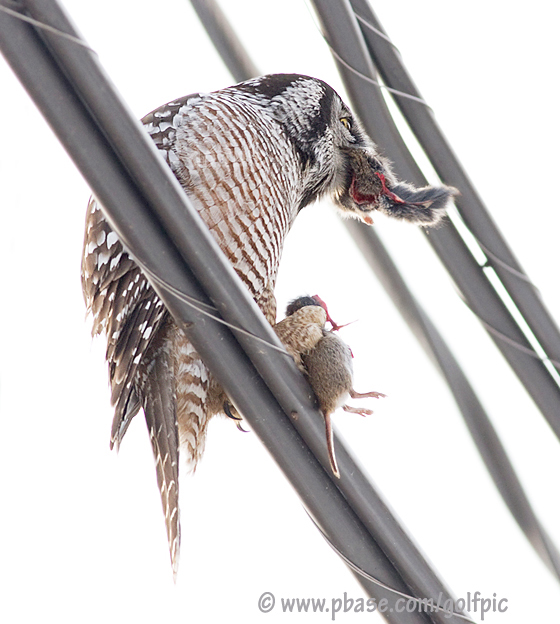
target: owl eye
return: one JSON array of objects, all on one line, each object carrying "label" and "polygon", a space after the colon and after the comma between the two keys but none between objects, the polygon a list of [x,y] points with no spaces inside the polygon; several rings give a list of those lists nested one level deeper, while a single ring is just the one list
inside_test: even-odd
[{"label": "owl eye", "polygon": [[350,131],[352,128],[352,118],[350,117],[344,117],[340,118],[340,121],[345,128]]}]

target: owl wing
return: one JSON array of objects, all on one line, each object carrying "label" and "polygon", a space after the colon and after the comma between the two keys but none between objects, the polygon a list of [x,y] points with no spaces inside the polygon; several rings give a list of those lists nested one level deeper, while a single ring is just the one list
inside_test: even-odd
[{"label": "owl wing", "polygon": [[92,335],[97,335],[105,331],[107,338],[106,359],[108,363],[111,392],[111,404],[116,406],[111,435],[111,449],[115,443],[118,447],[131,420],[141,407],[135,384],[142,355],[147,352],[158,331],[164,324],[168,316],[166,309],[139,268],[124,249],[120,241],[104,218],[98,202],[92,197],[89,202],[86,218],[86,231],[82,263],[82,286],[87,308],[93,317]]}]

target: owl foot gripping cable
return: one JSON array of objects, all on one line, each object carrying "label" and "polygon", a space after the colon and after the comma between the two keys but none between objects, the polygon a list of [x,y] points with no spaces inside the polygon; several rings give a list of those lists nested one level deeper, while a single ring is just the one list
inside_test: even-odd
[{"label": "owl foot gripping cable", "polygon": [[[375,210],[421,225],[432,225],[440,219],[454,189],[427,187],[419,190],[397,181],[358,121],[333,89],[322,81],[304,76],[279,74],[262,77],[211,93],[190,95],[164,105],[143,118],[147,130],[221,248],[271,324],[275,322],[276,304],[273,292],[284,239],[300,209],[320,198],[329,195],[344,214],[370,224]],[[173,570],[177,571],[180,537],[178,494],[179,448],[193,471],[203,452],[208,420],[223,409],[226,397],[183,332],[179,329],[137,265],[107,223],[97,202],[93,198],[88,205],[82,267],[82,282],[86,304],[93,317],[93,334],[106,333],[111,397],[115,410],[110,444],[118,447],[133,416],[143,408],[155,457],[158,484],[161,493]]]}]

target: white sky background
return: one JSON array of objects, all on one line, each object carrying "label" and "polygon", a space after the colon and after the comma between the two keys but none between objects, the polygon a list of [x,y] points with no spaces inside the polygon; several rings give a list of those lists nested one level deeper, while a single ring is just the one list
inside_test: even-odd
[{"label": "white sky background", "polygon": [[[264,590],[281,597],[361,597],[361,589],[312,525],[289,486],[254,434],[240,434],[229,420],[212,422],[205,456],[194,479],[182,479],[182,554],[178,584],[173,585],[151,450],[142,416],[134,419],[119,455],[109,451],[110,409],[102,341],[91,342],[78,277],[88,188],[5,63],[0,61],[0,198],[1,208],[0,279],[2,283],[0,385],[0,622],[211,622],[287,622],[291,617],[278,611],[261,615],[256,604]],[[320,293],[339,323],[359,319],[342,334],[355,353],[356,389],[385,391],[389,398],[371,402],[376,414],[366,419],[340,412],[334,419],[337,427],[418,544],[458,598],[477,591],[509,600],[508,614],[487,614],[486,622],[555,621],[560,590],[523,537],[489,479],[449,393],[356,250],[328,204],[306,207],[287,240],[277,291],[281,310],[288,299],[303,293]],[[557,109],[558,9],[541,0],[526,4],[473,0],[468,3],[403,0],[372,4],[422,92],[510,244],[556,317],[560,315],[557,269],[558,194],[555,189],[560,131]],[[377,217],[376,226],[418,296],[461,360],[490,414],[547,529],[560,544],[560,511],[556,485],[560,462],[558,442],[459,296],[417,229]],[[214,90],[232,83],[186,0],[66,2],[65,6],[137,117],[187,92]],[[281,3],[229,0],[225,9],[262,71],[314,74],[342,90],[330,57],[303,1],[285,0]],[[366,614],[338,614],[337,622],[371,621]],[[330,616],[306,614],[301,622],[330,621]]]}]

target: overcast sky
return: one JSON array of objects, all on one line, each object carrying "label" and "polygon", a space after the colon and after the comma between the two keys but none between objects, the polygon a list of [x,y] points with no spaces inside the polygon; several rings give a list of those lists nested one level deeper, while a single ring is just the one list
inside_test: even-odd
[{"label": "overcast sky", "polygon": [[[179,580],[174,587],[149,438],[141,415],[133,421],[119,454],[109,451],[111,414],[102,340],[92,341],[81,294],[79,270],[85,210],[90,190],[6,64],[0,60],[0,115],[3,137],[0,146],[1,243],[0,368],[0,622],[213,622],[287,622],[290,616],[277,611],[262,615],[256,603],[265,590],[279,598],[362,596],[361,589],[310,522],[299,501],[254,434],[240,434],[230,421],[215,419],[210,428],[206,454],[195,477],[181,480],[182,546]],[[296,295],[319,292],[339,324],[358,319],[341,335],[353,348],[357,391],[383,391],[389,398],[371,404],[376,413],[366,419],[340,412],[334,422],[402,523],[457,597],[480,591],[484,597],[508,598],[507,614],[487,614],[485,622],[553,621],[560,598],[559,588],[514,523],[488,477],[450,395],[348,237],[330,205],[323,203],[305,209],[287,240],[277,288],[279,308]],[[556,318],[560,317],[557,258],[560,199],[555,188],[560,132],[555,91],[558,61],[558,9],[543,0],[530,3],[478,0],[467,3],[397,1],[372,4],[498,224]],[[374,223],[412,287],[456,353],[489,412],[547,529],[560,544],[560,511],[556,483],[560,465],[559,443],[456,291],[417,229],[379,217]],[[232,83],[186,0],[67,2],[63,3],[137,117],[172,99],[196,91],[209,91]],[[341,83],[307,5],[299,0],[268,1],[228,0],[226,10],[262,72],[298,72],[323,78],[343,94]],[[341,614],[336,620],[352,623],[373,619],[365,614]],[[306,622],[331,621],[326,613],[299,617]]]}]

